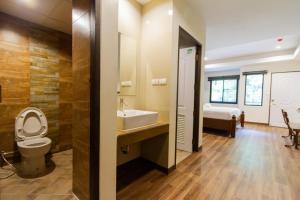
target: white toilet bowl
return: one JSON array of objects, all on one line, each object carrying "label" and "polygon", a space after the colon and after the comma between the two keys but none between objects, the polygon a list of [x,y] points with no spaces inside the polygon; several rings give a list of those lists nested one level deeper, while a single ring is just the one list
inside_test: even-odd
[{"label": "white toilet bowl", "polygon": [[40,138],[18,142],[17,143],[18,149],[20,153],[22,156],[22,173],[26,175],[36,175],[40,174],[46,170],[45,161],[45,155],[50,151],[51,145],[51,139],[44,137],[45,138]]},{"label": "white toilet bowl", "polygon": [[15,127],[15,132],[18,149],[21,155],[22,159],[22,175],[34,176],[38,175],[44,172],[46,168],[45,161],[45,155],[50,151],[51,145],[51,139],[44,137],[47,133],[48,129],[47,120],[44,114],[40,109],[30,107],[21,111],[17,117]]}]

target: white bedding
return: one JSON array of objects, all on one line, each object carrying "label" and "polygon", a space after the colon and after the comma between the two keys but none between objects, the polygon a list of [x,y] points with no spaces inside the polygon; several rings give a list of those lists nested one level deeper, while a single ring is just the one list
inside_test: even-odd
[{"label": "white bedding", "polygon": [[241,114],[241,110],[237,108],[223,107],[217,107],[209,105],[205,105],[204,108],[204,118],[222,119],[225,120],[231,120],[233,115],[234,115],[238,118],[237,119],[239,118]]}]

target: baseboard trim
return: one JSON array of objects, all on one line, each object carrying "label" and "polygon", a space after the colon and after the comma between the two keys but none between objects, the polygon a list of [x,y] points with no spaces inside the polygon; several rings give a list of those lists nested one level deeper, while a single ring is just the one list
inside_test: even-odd
[{"label": "baseboard trim", "polygon": [[247,124],[260,125],[269,126],[269,123],[265,123],[253,122],[245,121],[245,124]]},{"label": "baseboard trim", "polygon": [[203,148],[202,149],[202,145],[199,147],[198,148],[197,152],[201,152]]},{"label": "baseboard trim", "polygon": [[173,172],[174,170],[175,172],[176,166],[176,165],[171,166],[173,167],[168,168],[167,174],[169,174]]},{"label": "baseboard trim", "polygon": [[141,157],[142,158],[137,158],[143,160],[143,162],[150,164],[152,167],[158,170],[167,175],[174,171],[176,168],[176,167],[174,164],[172,167],[168,168],[160,165],[154,162]]},{"label": "baseboard trim", "polygon": [[173,166],[169,168],[158,165],[158,164],[141,157],[139,157],[135,159],[121,165],[117,166],[117,191],[121,190],[136,180],[140,178],[148,173],[153,170],[157,170],[167,175],[174,171],[176,167],[174,166]]},{"label": "baseboard trim", "polygon": [[72,192],[73,197],[77,200],[79,200],[79,198]]}]

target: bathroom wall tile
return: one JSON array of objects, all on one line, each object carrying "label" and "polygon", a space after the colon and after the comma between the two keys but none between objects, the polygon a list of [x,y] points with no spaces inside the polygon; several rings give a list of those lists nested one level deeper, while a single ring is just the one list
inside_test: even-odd
[{"label": "bathroom wall tile", "polygon": [[17,148],[15,141],[14,132],[10,131],[6,132],[6,131],[1,130],[0,137],[1,137],[0,144],[1,149],[0,150],[2,151],[6,151],[6,152],[14,150],[18,149]]},{"label": "bathroom wall tile", "polygon": [[28,45],[28,34],[27,30],[24,29],[17,24],[14,20],[7,18],[0,17],[0,41],[3,41],[20,45]]},{"label": "bathroom wall tile", "polygon": [[[29,82],[28,78],[19,78],[3,76],[2,76],[0,72],[0,84],[2,88],[2,103],[14,104],[27,103],[29,102]],[[1,65],[0,67],[1,69]]]},{"label": "bathroom wall tile", "polygon": [[[41,108],[45,113],[47,117],[49,130],[48,135],[53,141],[53,151],[60,151],[60,147],[64,150],[71,147],[72,137],[65,137],[73,134],[71,129],[62,137],[60,137],[60,122],[65,126],[69,126],[72,122],[72,64],[72,40],[71,36],[52,30],[39,29],[39,28],[15,18],[0,14],[0,84],[2,88],[2,101],[0,104],[0,114],[3,116],[0,122],[0,150],[4,149],[8,151],[16,150],[14,138],[14,128],[15,118],[20,111],[29,106],[35,106]],[[70,106],[61,106],[60,101]],[[69,109],[67,111],[60,109]],[[63,137],[63,141],[59,140]]]},{"label": "bathroom wall tile", "polygon": [[69,60],[65,60],[69,57],[67,56],[65,57],[61,57],[61,59],[58,64],[59,68],[59,71],[60,77],[59,77],[61,81],[67,81],[72,82],[72,63],[71,59]]},{"label": "bathroom wall tile", "polygon": [[47,118],[48,122],[48,135],[46,135],[52,139],[52,147],[54,151],[60,150],[58,145],[59,129],[59,69],[58,62],[59,64],[58,52],[56,49],[58,46],[59,39],[53,34],[47,33],[47,32],[34,29],[30,29],[29,44],[30,68],[30,101],[32,106],[38,107],[44,112]]},{"label": "bathroom wall tile", "polygon": [[89,139],[90,121],[90,114],[89,103],[87,102],[77,102],[73,103],[73,126],[72,124],[73,130],[73,137],[75,140],[79,140],[84,142],[88,144],[89,143]]},{"label": "bathroom wall tile", "polygon": [[72,37],[71,37],[68,35],[62,35],[60,38],[59,45],[59,49],[60,61],[66,61],[70,62],[70,65],[72,65],[71,60],[72,62],[72,45],[69,44],[72,44]]},{"label": "bathroom wall tile", "polygon": [[86,14],[81,17],[81,19],[73,25],[73,47],[78,47],[73,49],[73,76],[74,96],[74,100],[83,101],[89,101],[90,95],[90,46],[89,29],[80,25],[86,23],[88,28],[89,24],[89,14]]},{"label": "bathroom wall tile", "polygon": [[15,138],[15,118],[20,111],[21,110],[29,105],[30,104],[28,102],[18,103],[11,102],[13,103],[1,103],[0,106],[1,119],[0,122],[0,150],[7,151],[13,151],[17,149],[16,147]]},{"label": "bathroom wall tile", "polygon": [[78,140],[73,140],[73,189],[74,193],[81,199],[89,199],[89,153],[88,149],[89,149],[87,144]]},{"label": "bathroom wall tile", "polygon": [[62,124],[61,122],[60,126],[59,143],[59,148],[60,150],[64,150],[72,148],[72,123]]},{"label": "bathroom wall tile", "polygon": [[74,0],[72,1],[73,3],[72,19],[73,23],[77,20],[83,15],[89,11],[90,7],[90,1],[86,0]]},{"label": "bathroom wall tile", "polygon": [[2,87],[2,103],[27,103],[29,100],[29,62],[28,53],[26,47],[21,44],[12,43],[10,42],[6,42],[0,39],[0,84]]},{"label": "bathroom wall tile", "polygon": [[90,32],[89,25],[90,27],[89,0],[73,0],[73,21],[72,60],[73,68],[72,66],[73,90],[73,112],[72,117],[73,125],[72,123],[73,153],[73,193],[81,199],[85,200],[89,199],[89,148],[90,114]]},{"label": "bathroom wall tile", "polygon": [[66,102],[60,102],[60,108],[59,119],[61,123],[59,124],[72,124],[72,103]]},{"label": "bathroom wall tile", "polygon": [[65,102],[69,102],[71,103],[73,99],[73,84],[72,82],[64,81],[60,81],[59,84],[59,93],[60,101]]}]

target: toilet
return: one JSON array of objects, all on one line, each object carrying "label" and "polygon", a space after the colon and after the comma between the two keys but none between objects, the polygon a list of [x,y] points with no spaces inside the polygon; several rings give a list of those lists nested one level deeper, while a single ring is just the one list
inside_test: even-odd
[{"label": "toilet", "polygon": [[34,176],[38,175],[42,173],[46,170],[45,155],[50,151],[51,145],[51,139],[46,137],[48,130],[48,126],[46,117],[44,113],[40,109],[32,107],[28,107],[20,112],[16,118],[15,125],[15,136],[19,152],[20,152],[22,161],[21,164],[22,170],[21,172],[23,175]]}]

